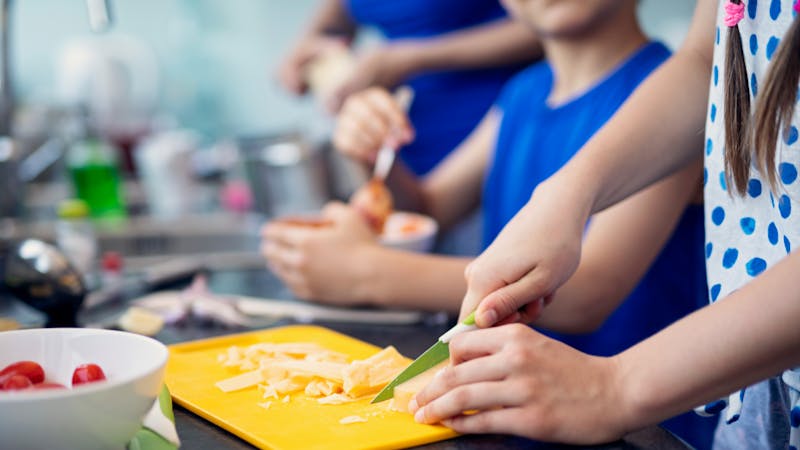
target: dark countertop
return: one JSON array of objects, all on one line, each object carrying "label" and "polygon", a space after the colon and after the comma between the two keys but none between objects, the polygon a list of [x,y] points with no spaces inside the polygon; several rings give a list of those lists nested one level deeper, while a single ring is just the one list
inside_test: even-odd
[{"label": "dark countertop", "polygon": [[[622,441],[600,446],[578,447],[538,443],[527,439],[496,435],[479,435],[465,436],[420,447],[427,450],[495,449],[571,449],[586,448],[612,450],[631,449],[685,449],[690,448],[663,428],[654,426],[626,436]],[[402,353],[409,356],[417,356],[451,325],[439,317],[432,317],[428,323],[412,325],[377,325],[330,323],[316,323],[381,347],[392,344]],[[240,438],[176,405],[175,414],[178,433],[183,443],[182,448],[194,450],[217,449],[250,449],[255,448]],[[275,277],[264,270],[216,272],[210,274],[209,285],[213,292],[290,299],[290,294]],[[167,326],[156,338],[165,343],[169,344],[245,331],[247,329],[235,329],[212,325],[195,323],[188,323],[181,326]],[[91,321],[114,313],[113,309],[121,309],[123,305],[109,305],[83,315],[83,321]],[[295,322],[285,321],[276,322],[273,326],[289,325]]]}]

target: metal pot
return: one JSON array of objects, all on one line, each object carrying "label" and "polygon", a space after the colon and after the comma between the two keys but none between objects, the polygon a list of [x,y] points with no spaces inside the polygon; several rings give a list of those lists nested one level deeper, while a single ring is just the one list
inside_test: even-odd
[{"label": "metal pot", "polygon": [[270,137],[244,138],[239,140],[239,147],[250,187],[253,193],[257,210],[271,217],[318,212],[331,197],[328,182],[328,176],[324,150],[321,146],[314,146],[299,134],[289,134]]}]

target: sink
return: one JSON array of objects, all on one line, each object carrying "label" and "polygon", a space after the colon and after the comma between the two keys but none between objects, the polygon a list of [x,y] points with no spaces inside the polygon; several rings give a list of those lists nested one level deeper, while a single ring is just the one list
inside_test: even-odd
[{"label": "sink", "polygon": [[[151,266],[178,259],[185,259],[212,269],[253,268],[264,267],[264,261],[259,252],[259,229],[264,220],[264,216],[253,214],[232,214],[225,211],[170,219],[160,219],[144,216],[139,216],[115,223],[97,223],[95,227],[100,253],[107,251],[119,252],[123,256],[126,272],[140,272]],[[32,237],[55,242],[55,221],[40,221],[29,223],[7,221],[0,225],[0,237],[14,239]]]}]

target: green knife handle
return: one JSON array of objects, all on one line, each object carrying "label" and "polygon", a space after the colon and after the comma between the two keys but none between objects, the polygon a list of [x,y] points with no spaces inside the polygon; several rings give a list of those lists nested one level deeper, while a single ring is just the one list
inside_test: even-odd
[{"label": "green knife handle", "polygon": [[475,325],[475,311],[472,312],[472,313],[465,318],[462,322],[463,324],[468,325]]},{"label": "green knife handle", "polygon": [[448,331],[439,338],[439,341],[445,343],[449,343],[452,338],[458,334],[469,331],[477,329],[477,325],[475,325],[474,311],[466,318],[460,323],[455,326]]}]

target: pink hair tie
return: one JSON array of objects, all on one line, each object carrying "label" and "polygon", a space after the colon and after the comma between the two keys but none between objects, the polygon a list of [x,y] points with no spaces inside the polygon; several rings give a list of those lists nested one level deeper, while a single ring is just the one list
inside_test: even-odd
[{"label": "pink hair tie", "polygon": [[[737,25],[741,20],[744,16],[744,12],[745,6],[743,2],[737,4],[732,2],[731,0],[727,0],[724,6],[725,12],[724,24],[728,27],[733,27]],[[797,8],[797,3],[795,3],[795,8]]]}]

